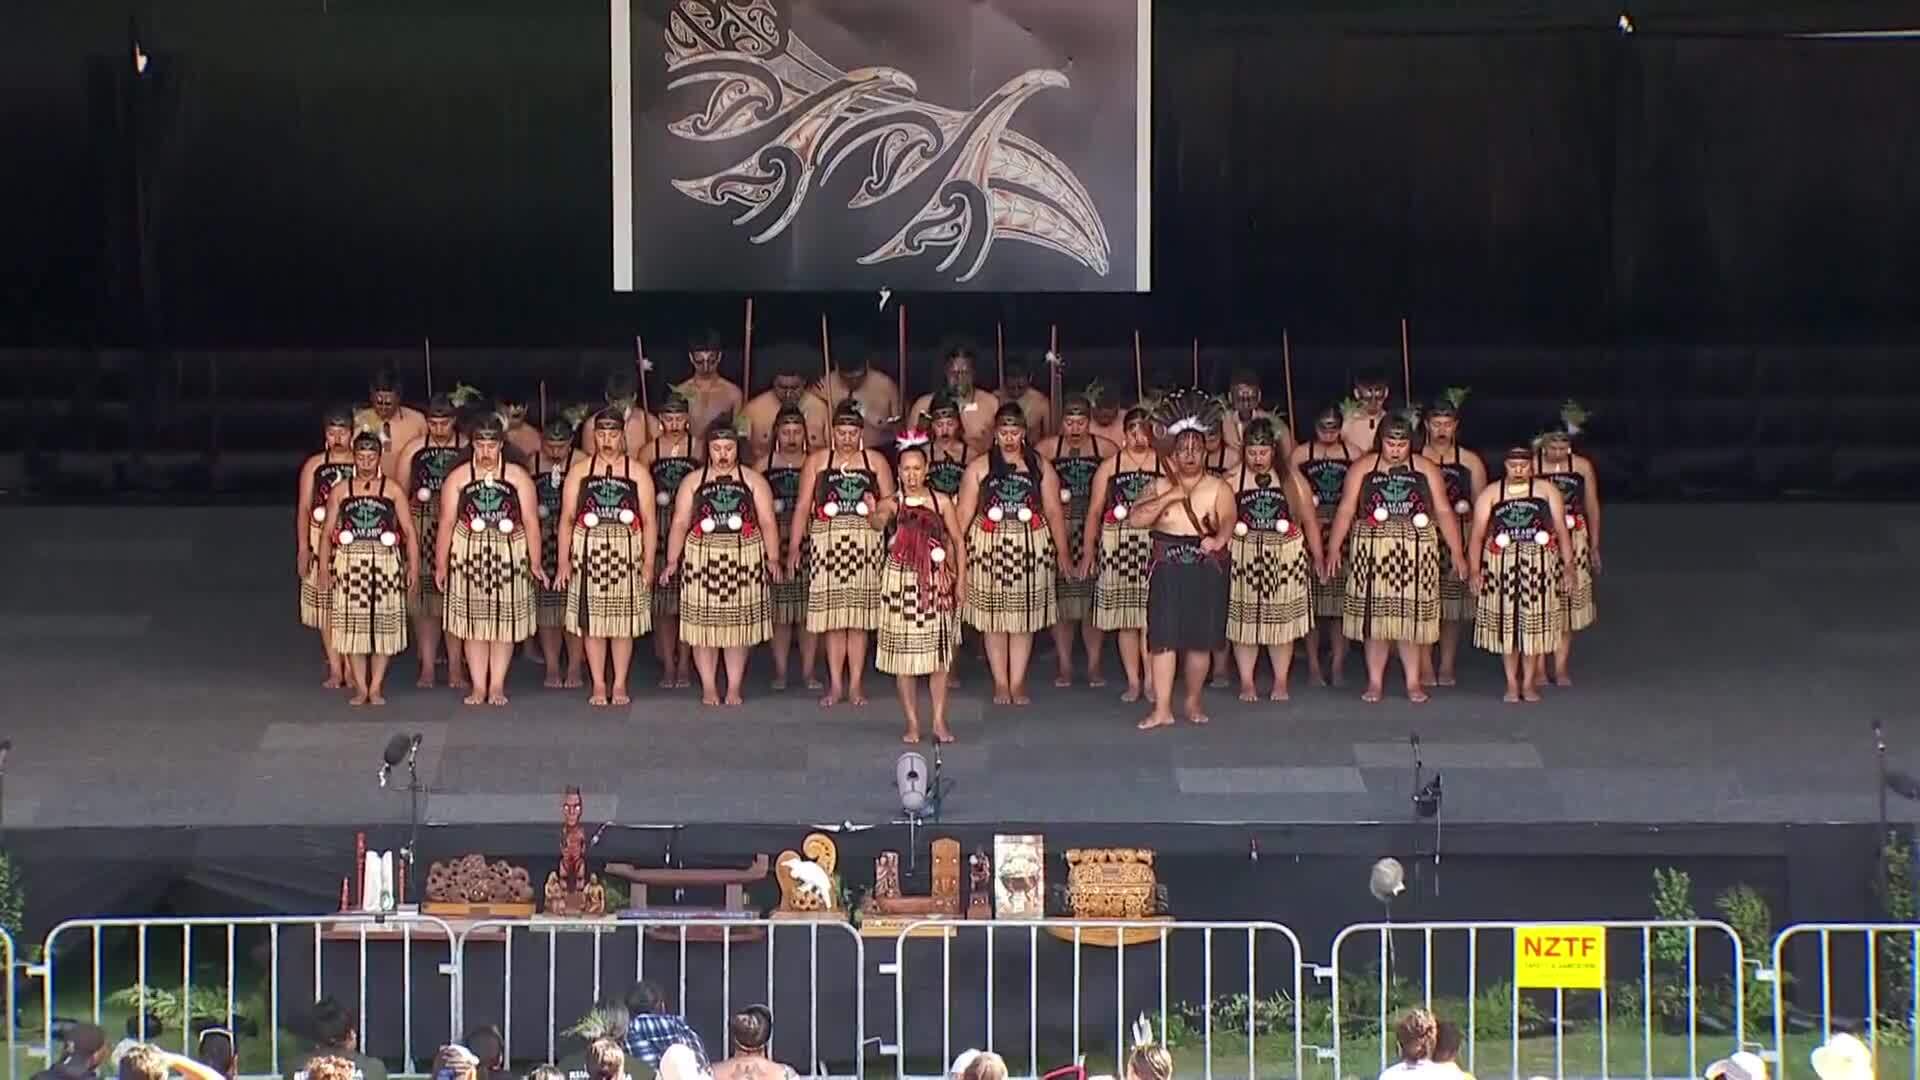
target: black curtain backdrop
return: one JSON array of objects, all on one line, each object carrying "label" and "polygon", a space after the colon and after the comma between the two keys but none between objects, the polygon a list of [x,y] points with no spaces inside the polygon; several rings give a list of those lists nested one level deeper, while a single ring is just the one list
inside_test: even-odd
[{"label": "black curtain backdrop", "polygon": [[[1154,39],[1154,295],[922,297],[915,337],[1029,311],[1072,328],[1077,341],[1122,340],[1137,326],[1152,339],[1269,342],[1285,324],[1298,339],[1349,344],[1393,339],[1397,317],[1410,316],[1427,343],[1520,344],[1912,339],[1920,314],[1920,58],[1920,39],[1813,40],[1783,33],[1901,26],[1900,4],[1826,4],[1811,16],[1787,7],[1680,0],[1634,8],[1635,35],[1617,31],[1618,4],[1352,4],[1159,0]],[[16,0],[0,52],[0,106],[10,134],[0,197],[8,227],[0,279],[4,344],[145,346],[397,343],[427,337],[473,344],[601,344],[653,326],[673,337],[691,320],[731,321],[738,296],[611,293],[607,8],[604,3],[287,0],[93,4]],[[154,59],[143,79],[132,75],[133,36]],[[780,301],[811,313],[837,298],[789,295]]]}]

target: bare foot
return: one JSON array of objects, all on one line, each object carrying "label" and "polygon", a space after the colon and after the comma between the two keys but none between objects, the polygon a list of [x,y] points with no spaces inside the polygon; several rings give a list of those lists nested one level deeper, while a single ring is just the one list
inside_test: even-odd
[{"label": "bare foot", "polygon": [[454,673],[449,677],[448,687],[451,689],[469,689],[469,682],[463,673]]},{"label": "bare foot", "polygon": [[743,697],[739,691],[736,689],[729,692],[724,699],[725,706],[740,706],[744,704]]},{"label": "bare foot", "polygon": [[1031,700],[1023,686],[1015,686],[1011,692],[1011,704],[1017,707],[1022,707],[1031,704]]},{"label": "bare foot", "polygon": [[1246,684],[1241,687],[1238,697],[1239,701],[1251,703],[1258,701],[1258,695],[1255,687],[1251,684]]},{"label": "bare foot", "polygon": [[563,688],[563,680],[560,672],[557,667],[548,669],[547,673],[543,680],[543,687],[549,689]]},{"label": "bare foot", "polygon": [[382,694],[378,693],[372,693],[368,699],[367,704],[374,707],[383,706],[386,704],[386,700]]},{"label": "bare foot", "polygon": [[820,699],[819,704],[821,708],[829,708],[836,705],[840,702],[842,692],[837,686],[828,690],[828,692]]},{"label": "bare foot", "polygon": [[1439,687],[1448,688],[1453,687],[1457,685],[1455,675],[1451,673],[1442,673],[1435,678],[1434,685]]},{"label": "bare foot", "polygon": [[1189,723],[1196,725],[1205,725],[1210,722],[1210,718],[1203,712],[1195,710],[1189,712],[1187,718]]},{"label": "bare foot", "polygon": [[669,690],[675,688],[676,682],[675,677],[671,673],[663,675],[658,684],[659,689]]},{"label": "bare foot", "polygon": [[416,688],[425,689],[433,689],[436,684],[435,674],[432,668],[428,667],[423,669],[415,684]]},{"label": "bare foot", "polygon": [[1172,716],[1153,713],[1135,725],[1137,730],[1144,731],[1162,727],[1173,726],[1175,722]]},{"label": "bare foot", "polygon": [[717,693],[708,692],[703,690],[702,695],[701,702],[703,706],[712,707],[716,707],[721,704],[720,699]]},{"label": "bare foot", "polygon": [[1288,686],[1284,683],[1277,683],[1270,694],[1268,700],[1271,702],[1286,702],[1290,700]]},{"label": "bare foot", "polygon": [[367,692],[358,689],[349,699],[349,706],[358,707],[368,704],[369,698]]},{"label": "bare foot", "polygon": [[340,677],[332,675],[330,675],[322,682],[322,688],[330,690],[339,689],[344,685]]},{"label": "bare foot", "polygon": [[1140,687],[1136,686],[1130,686],[1120,697],[1121,702],[1126,703],[1135,703],[1142,699],[1142,691]]},{"label": "bare foot", "polygon": [[1053,685],[1057,688],[1070,688],[1073,684],[1073,679],[1071,673],[1063,673],[1056,676]]},{"label": "bare foot", "polygon": [[902,742],[906,744],[917,745],[920,741],[920,736],[916,729],[909,729],[902,737]]},{"label": "bare foot", "polygon": [[1528,703],[1539,703],[1542,699],[1537,687],[1524,687],[1521,694],[1522,700]]},{"label": "bare foot", "polygon": [[1208,684],[1208,688],[1223,689],[1231,686],[1230,681],[1226,675],[1215,675]]},{"label": "bare foot", "polygon": [[1089,673],[1087,683],[1088,687],[1097,689],[1105,687],[1108,684],[1103,675],[1098,672]]},{"label": "bare foot", "polygon": [[1003,686],[996,684],[993,691],[992,698],[993,705],[1009,705],[1011,700],[1008,690]]},{"label": "bare foot", "polygon": [[1381,688],[1371,685],[1362,692],[1361,701],[1368,703],[1377,703],[1381,701],[1383,694]]},{"label": "bare foot", "polygon": [[788,682],[786,676],[782,675],[777,675],[771,682],[770,687],[773,691],[780,692],[784,691],[788,689]]},{"label": "bare foot", "polygon": [[1574,685],[1571,675],[1563,671],[1555,678],[1554,683],[1557,687],[1568,688]]},{"label": "bare foot", "polygon": [[934,733],[934,742],[942,744],[949,744],[954,743],[955,739],[951,732],[945,729],[936,726]]},{"label": "bare foot", "polygon": [[505,706],[509,703],[506,695],[502,692],[496,692],[488,694],[487,701],[487,705],[499,707]]},{"label": "bare foot", "polygon": [[690,677],[683,673],[674,680],[673,689],[685,689],[691,687]]},{"label": "bare foot", "polygon": [[849,704],[856,707],[861,707],[869,704],[869,700],[864,693],[863,688],[855,687],[850,692],[848,696]]},{"label": "bare foot", "polygon": [[627,692],[623,690],[617,690],[612,693],[610,700],[611,706],[616,707],[628,706],[632,703]]},{"label": "bare foot", "polygon": [[605,689],[595,687],[589,699],[589,705],[593,707],[606,707],[608,700]]},{"label": "bare foot", "polygon": [[1518,703],[1522,700],[1519,691],[1509,686],[1503,695],[1502,700],[1505,703]]},{"label": "bare foot", "polygon": [[1407,687],[1407,697],[1410,702],[1416,704],[1426,703],[1431,700],[1423,687],[1416,683]]},{"label": "bare foot", "polygon": [[817,691],[823,689],[823,684],[821,680],[813,676],[808,676],[805,681],[805,686],[808,691]]},{"label": "bare foot", "polygon": [[584,677],[579,671],[569,671],[562,683],[562,687],[568,689],[575,689],[584,687]]},{"label": "bare foot", "polygon": [[463,703],[470,706],[480,705],[486,703],[486,698],[483,690],[475,688],[463,699]]}]

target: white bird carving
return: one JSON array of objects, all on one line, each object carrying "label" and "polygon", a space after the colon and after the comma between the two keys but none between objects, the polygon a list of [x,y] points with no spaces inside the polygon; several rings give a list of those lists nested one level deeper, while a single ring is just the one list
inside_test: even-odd
[{"label": "white bird carving", "polygon": [[831,905],[833,891],[831,878],[818,864],[798,857],[793,857],[782,861],[781,866],[788,871],[800,888],[805,891],[817,894],[820,899]]}]

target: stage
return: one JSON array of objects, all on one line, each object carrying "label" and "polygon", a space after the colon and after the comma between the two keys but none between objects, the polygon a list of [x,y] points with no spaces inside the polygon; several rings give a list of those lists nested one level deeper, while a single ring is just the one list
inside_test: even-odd
[{"label": "stage", "polygon": [[[1476,651],[1463,656],[1460,685],[1417,707],[1394,697],[1372,707],[1359,701],[1357,651],[1342,691],[1308,687],[1297,669],[1290,704],[1240,704],[1232,691],[1209,691],[1211,726],[1136,733],[1144,707],[1119,703],[1118,688],[1055,690],[1051,655],[1035,658],[1030,708],[990,706],[985,671],[970,666],[951,711],[959,742],[945,751],[952,823],[1404,822],[1416,731],[1427,766],[1447,774],[1445,814],[1452,823],[1744,824],[1873,821],[1877,810],[1870,720],[1886,721],[1892,765],[1920,771],[1920,734],[1912,729],[1920,607],[1920,508],[1837,505],[1623,506],[1608,510],[1597,627],[1576,641],[1575,686],[1532,706],[1503,705],[1496,660]],[[540,667],[517,660],[507,708],[466,708],[451,691],[416,691],[412,655],[397,659],[384,709],[354,709],[321,688],[318,644],[298,623],[289,510],[254,508],[12,508],[0,516],[21,557],[7,562],[0,671],[15,748],[6,779],[5,824],[17,828],[360,824],[406,816],[404,801],[374,783],[381,749],[392,732],[421,732],[427,820],[439,824],[545,824],[557,821],[560,788],[580,784],[592,819],[634,823],[878,822],[892,818],[900,716],[889,677],[869,674],[870,706],[821,710],[809,692],[770,692],[767,656],[756,653],[743,708],[701,709],[695,691],[659,692],[650,666],[637,670],[631,708],[590,709],[583,693],[542,690]],[[1119,678],[1111,643],[1106,674]]]}]

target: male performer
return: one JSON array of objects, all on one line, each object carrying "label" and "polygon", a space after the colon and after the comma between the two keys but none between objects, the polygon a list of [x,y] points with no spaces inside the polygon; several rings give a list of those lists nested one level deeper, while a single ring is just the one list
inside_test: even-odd
[{"label": "male performer", "polygon": [[1127,441],[1120,395],[1110,392],[1101,381],[1096,379],[1088,382],[1082,395],[1091,405],[1091,418],[1090,435],[1118,446]]},{"label": "male performer", "polygon": [[718,373],[724,354],[722,340],[717,331],[707,330],[694,336],[687,347],[692,377],[675,388],[689,401],[693,435],[703,441],[707,428],[719,417],[731,417],[741,409],[744,399],[741,388]]},{"label": "male performer", "polygon": [[1129,523],[1153,524],[1153,552],[1149,568],[1147,647],[1151,659],[1154,708],[1136,727],[1147,730],[1174,724],[1171,704],[1176,668],[1184,669],[1186,718],[1195,725],[1209,722],[1200,700],[1214,650],[1224,647],[1229,584],[1225,550],[1232,539],[1237,510],[1231,486],[1204,468],[1205,430],[1199,417],[1190,415],[1168,425],[1175,442],[1170,475],[1155,481],[1153,494],[1130,510]]},{"label": "male performer", "polygon": [[1032,387],[1032,370],[1023,362],[1012,362],[1005,366],[1004,381],[995,394],[1000,403],[1018,403],[1027,419],[1029,435],[1036,443],[1048,437],[1052,430],[1051,405],[1048,396]]},{"label": "male performer", "polygon": [[[837,362],[830,378],[816,381],[810,389],[825,402],[829,411],[850,397],[859,404],[865,423],[863,434],[864,445],[880,448],[892,435],[884,421],[901,414],[900,388],[892,378],[870,367],[863,342],[851,341],[835,347],[834,358]],[[911,427],[917,419],[917,415],[902,418],[901,427]],[[822,444],[816,441],[810,448],[816,449]]]},{"label": "male performer", "polygon": [[770,389],[754,397],[746,406],[742,415],[748,428],[752,461],[757,461],[765,457],[772,442],[777,416],[783,408],[791,407],[799,410],[805,421],[807,444],[810,449],[824,446],[829,410],[825,401],[807,391],[805,375],[789,365],[783,364],[776,372]]},{"label": "male performer", "polygon": [[391,368],[382,368],[374,373],[369,384],[369,406],[381,422],[380,435],[385,446],[381,467],[384,475],[401,479],[400,457],[409,445],[426,432],[426,418],[423,413],[401,403],[401,386],[397,375]]},{"label": "male performer", "polygon": [[409,492],[414,530],[421,546],[421,566],[426,567],[412,605],[413,629],[419,649],[420,670],[416,685],[421,688],[433,688],[436,678],[436,666],[444,637],[450,688],[465,688],[463,643],[443,631],[443,595],[432,581],[442,488],[445,478],[464,451],[468,442],[456,427],[457,408],[449,394],[436,394],[429,403],[423,433],[404,447],[399,460],[399,472],[393,475]]},{"label": "male performer", "polygon": [[[609,372],[606,378],[603,394],[606,405],[615,415],[624,417],[624,443],[630,455],[638,458],[642,448],[658,435],[659,426],[653,417],[637,405],[639,388],[637,375],[630,369],[621,366]],[[595,424],[584,422],[581,426],[579,448],[586,453],[596,452]]]},{"label": "male performer", "polygon": [[[999,402],[995,395],[975,385],[975,357],[971,348],[958,344],[948,350],[943,367],[948,393],[958,405],[964,440],[975,455],[984,453],[991,440],[994,429],[994,419]],[[922,394],[914,403],[908,415],[914,419],[931,411],[933,394]]]},{"label": "male performer", "polygon": [[1361,372],[1355,379],[1353,386],[1353,401],[1359,406],[1344,418],[1341,433],[1351,455],[1357,459],[1376,450],[1376,437],[1381,422],[1386,416],[1390,392],[1386,377],[1376,369]]},{"label": "male performer", "polygon": [[1280,457],[1285,458],[1291,447],[1291,437],[1287,430],[1287,418],[1277,416],[1271,411],[1262,408],[1263,393],[1258,375],[1249,369],[1239,369],[1232,375],[1229,390],[1229,411],[1223,419],[1223,437],[1227,445],[1238,450],[1244,445],[1246,428],[1256,419],[1267,419],[1273,422],[1276,431],[1284,441],[1278,444]]}]

